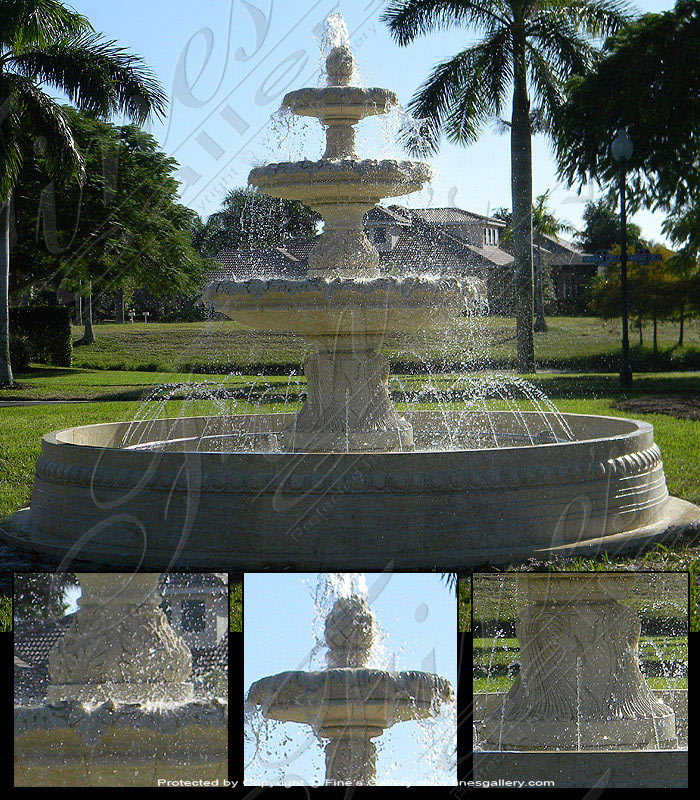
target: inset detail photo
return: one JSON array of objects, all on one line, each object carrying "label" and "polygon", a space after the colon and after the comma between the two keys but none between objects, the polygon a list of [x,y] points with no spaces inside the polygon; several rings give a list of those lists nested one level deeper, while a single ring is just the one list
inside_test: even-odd
[{"label": "inset detail photo", "polygon": [[245,785],[456,785],[456,683],[457,677],[456,576],[435,574],[369,573],[253,573],[244,576]]},{"label": "inset detail photo", "polygon": [[570,572],[523,573],[477,574],[473,577],[474,623],[474,778],[478,781],[512,780],[519,781],[549,781],[553,787],[687,787],[688,703],[688,573]]},{"label": "inset detail photo", "polygon": [[220,573],[24,573],[15,575],[14,600],[14,658],[15,786],[180,786],[184,780],[198,786],[204,781],[222,784],[227,777],[228,718],[228,576]]}]

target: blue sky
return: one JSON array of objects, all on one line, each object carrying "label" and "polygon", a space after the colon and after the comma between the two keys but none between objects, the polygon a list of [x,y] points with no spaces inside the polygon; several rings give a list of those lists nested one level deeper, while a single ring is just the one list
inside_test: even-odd
[{"label": "blue sky", "polygon": [[[379,574],[365,573],[369,601],[386,635],[386,657],[396,670],[419,669],[440,674],[457,687],[456,595],[436,574]],[[314,594],[319,577],[316,573],[245,574],[244,581],[244,692],[257,679],[291,669],[308,669],[310,656],[315,646],[314,625],[319,626],[320,619],[314,604]],[[394,773],[395,780],[416,783],[424,780],[426,767],[420,756],[421,727],[413,721],[396,725],[381,737],[388,745],[379,755],[380,774],[394,761],[400,762]],[[286,734],[292,737],[293,756],[287,775],[297,775],[310,782],[323,776],[323,753],[318,743],[303,726],[285,722],[269,749],[272,754],[286,752],[283,740]],[[247,767],[246,780],[254,775],[268,779],[280,773],[275,767],[262,768],[257,761],[252,771]],[[311,665],[315,669],[321,668],[325,650],[317,653]]]},{"label": "blue sky", "polygon": [[[264,161],[321,156],[321,139],[317,122],[305,127],[285,142],[269,123],[285,92],[306,85],[316,85],[319,60],[316,38],[322,22],[329,13],[339,11],[345,15],[364,84],[394,88],[404,106],[434,65],[470,42],[470,34],[462,29],[438,33],[400,49],[393,43],[379,17],[385,3],[374,0],[303,0],[291,3],[273,0],[170,0],[166,3],[140,0],[73,0],[72,5],[90,18],[96,28],[146,57],[168,92],[170,103],[167,118],[151,127],[164,149],[181,163],[182,200],[204,216],[217,209],[228,188],[245,184],[251,166]],[[459,206],[482,214],[510,204],[510,158],[508,138],[488,128],[477,144],[465,149],[446,144],[431,162],[436,174],[432,187],[402,201],[414,206]],[[533,185],[535,195],[551,188],[553,208],[559,217],[579,226],[585,200],[595,195],[586,189],[580,197],[556,181],[553,159],[546,139],[537,136],[533,147]],[[375,119],[363,123],[359,143],[365,156],[400,154],[390,146]],[[641,211],[635,218],[646,236],[659,240],[662,216]],[[635,6],[642,11],[657,11],[673,7],[671,0],[639,0]]]}]

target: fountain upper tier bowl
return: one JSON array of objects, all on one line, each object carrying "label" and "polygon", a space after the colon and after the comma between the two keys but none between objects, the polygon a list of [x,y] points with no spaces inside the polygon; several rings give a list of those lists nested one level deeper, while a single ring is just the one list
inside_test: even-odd
[{"label": "fountain upper tier bowl", "polygon": [[251,686],[247,700],[250,706],[260,705],[265,718],[309,724],[322,736],[334,729],[344,729],[360,726],[378,735],[396,722],[427,718],[434,715],[441,701],[450,701],[453,696],[449,682],[437,675],[419,671],[390,672],[382,669],[360,668],[337,668],[320,671],[289,671],[261,679]]}]

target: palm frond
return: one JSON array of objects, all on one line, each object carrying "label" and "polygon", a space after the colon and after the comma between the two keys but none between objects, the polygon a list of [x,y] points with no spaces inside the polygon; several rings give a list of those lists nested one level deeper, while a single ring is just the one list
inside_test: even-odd
[{"label": "palm frond", "polygon": [[529,70],[528,75],[530,83],[534,89],[533,96],[538,104],[538,115],[541,128],[542,117],[546,118],[548,124],[554,116],[564,100],[564,83],[560,76],[553,70],[550,62],[536,49],[528,44],[527,53]]},{"label": "palm frond", "polygon": [[448,140],[457,144],[470,144],[476,141],[485,122],[490,118],[499,116],[505,96],[512,83],[511,34],[507,28],[501,28],[469,49],[473,56],[472,73],[469,79],[462,82],[457,99],[453,104],[445,122],[445,133]]},{"label": "palm frond", "polygon": [[159,83],[141,57],[133,54],[113,41],[104,40],[98,33],[87,33],[77,36],[60,38],[41,49],[26,50],[11,57],[7,63],[21,74],[31,79],[46,82],[64,91],[78,108],[98,116],[107,117],[116,112],[123,112],[137,123],[144,123],[152,113],[162,115],[165,109],[166,97]]},{"label": "palm frond", "polygon": [[488,29],[496,23],[507,24],[510,17],[507,4],[501,0],[395,0],[389,3],[380,19],[388,25],[392,37],[402,46],[408,44],[419,36],[438,30],[445,30],[455,26],[467,25],[480,29]]},{"label": "palm frond", "polygon": [[3,0],[0,4],[0,41],[7,49],[16,50],[26,46],[42,47],[58,37],[70,34],[77,34],[91,29],[88,19],[67,6],[59,0]]},{"label": "palm frond", "polygon": [[510,29],[504,26],[499,26],[486,36],[479,48],[477,68],[485,80],[484,88],[486,97],[492,108],[494,115],[500,115],[507,92],[512,84],[513,76],[513,62],[511,56],[512,35]]},{"label": "palm frond", "polygon": [[21,121],[17,113],[17,108],[12,91],[11,81],[5,76],[0,74],[0,97],[4,98],[0,107],[0,205],[7,201],[20,173],[23,161],[23,151],[21,146],[22,134],[22,128]]},{"label": "palm frond", "polygon": [[626,26],[636,15],[634,7],[625,0],[543,0],[541,7],[544,10],[549,10],[557,16],[567,18],[570,22],[590,35],[600,38],[611,36]]},{"label": "palm frond", "polygon": [[458,53],[448,61],[438,64],[424,84],[420,87],[408,105],[408,110],[419,123],[416,129],[402,132],[402,141],[409,151],[420,154],[426,154],[437,150],[441,131],[444,125],[446,134],[451,141],[471,142],[476,139],[483,123],[494,111],[494,106],[489,100],[492,85],[487,89],[485,69],[487,41],[476,44]]},{"label": "palm frond", "polygon": [[66,178],[73,176],[82,177],[83,159],[74,140],[69,117],[57,102],[29,79],[19,75],[4,74],[4,83],[11,88],[12,104],[22,124],[23,129],[31,130],[35,146],[46,159],[49,170],[53,175]]},{"label": "palm frond", "polygon": [[580,33],[575,24],[550,11],[544,11],[536,15],[526,26],[528,41],[532,49],[536,48],[546,57],[552,71],[559,72],[562,77],[585,74],[593,65],[597,51],[589,41]]}]

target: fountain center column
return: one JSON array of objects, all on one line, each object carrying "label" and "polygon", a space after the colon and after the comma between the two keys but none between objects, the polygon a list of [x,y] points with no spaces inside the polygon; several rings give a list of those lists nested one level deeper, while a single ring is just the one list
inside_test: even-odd
[{"label": "fountain center column", "polygon": [[[352,731],[347,731],[343,735],[328,739],[325,747],[326,785],[375,785],[377,779],[376,762],[377,750],[376,746],[367,735],[360,732],[354,736]],[[380,735],[380,731],[373,735]]]},{"label": "fountain center column", "polygon": [[342,452],[400,451],[413,449],[413,430],[409,422],[396,411],[390,397],[388,383],[390,369],[388,359],[377,351],[378,345],[376,337],[360,335],[306,336],[316,351],[307,360],[304,367],[307,383],[307,399],[295,419],[294,426],[283,435],[284,447],[296,450]]},{"label": "fountain center column", "polygon": [[485,718],[483,736],[486,746],[506,750],[529,750],[632,749],[672,747],[676,744],[674,712],[653,696],[639,668],[638,647],[641,625],[637,613],[618,601],[630,590],[634,576],[607,574],[577,575],[535,573],[518,577],[518,587],[528,597],[528,604],[518,619],[516,631],[521,650],[520,672],[510,690]]},{"label": "fountain center column", "polygon": [[[372,785],[376,783],[376,747],[371,739],[382,734],[384,730],[368,719],[366,724],[359,724],[357,718],[343,725],[323,726],[319,732],[321,736],[328,739],[325,749],[326,773],[326,785]],[[376,632],[376,623],[372,611],[360,596],[340,597],[335,603],[325,622],[325,639],[328,646],[327,662],[331,668],[347,668],[349,672],[347,679],[350,684],[357,682],[356,669],[366,667]]]},{"label": "fountain center column", "polygon": [[192,700],[193,686],[188,681],[191,671],[191,654],[183,639],[175,633],[160,607],[161,597],[158,589],[160,573],[135,574],[77,573],[83,594],[72,624],[54,647],[49,658],[49,672],[51,683],[47,691],[48,701],[74,700],[91,703],[107,702],[144,703],[157,701],[180,703]]}]

